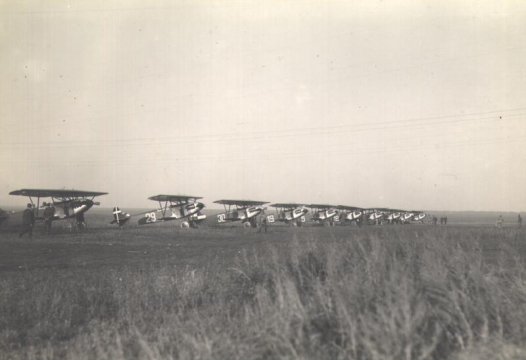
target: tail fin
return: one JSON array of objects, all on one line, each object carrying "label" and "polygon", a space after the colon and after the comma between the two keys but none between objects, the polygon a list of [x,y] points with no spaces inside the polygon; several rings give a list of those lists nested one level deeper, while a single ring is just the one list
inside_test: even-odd
[{"label": "tail fin", "polygon": [[109,224],[117,224],[120,226],[124,225],[131,217],[131,215],[127,213],[122,211],[117,205],[113,209],[113,221]]}]

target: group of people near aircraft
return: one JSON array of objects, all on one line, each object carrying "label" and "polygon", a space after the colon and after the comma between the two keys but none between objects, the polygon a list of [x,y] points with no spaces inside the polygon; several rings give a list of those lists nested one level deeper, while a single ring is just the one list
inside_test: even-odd
[{"label": "group of people near aircraft", "polygon": [[[379,208],[363,208],[351,206],[320,204],[276,203],[268,205],[276,210],[267,214],[266,201],[244,200],[233,200],[220,200],[213,202],[224,206],[224,211],[216,216],[219,224],[230,222],[241,222],[244,227],[264,227],[265,232],[268,224],[280,222],[294,226],[301,226],[307,222],[307,216],[310,212],[310,221],[315,224],[331,226],[338,224],[350,224],[354,223],[360,226],[364,224],[406,224],[412,222],[422,222],[427,215],[421,211],[409,211],[397,209]],[[93,199],[108,193],[102,192],[72,190],[23,189],[10,192],[10,195],[15,195],[28,197],[30,202],[23,214],[23,227],[20,236],[27,234],[31,237],[33,227],[36,221],[43,221],[49,234],[53,221],[69,219],[74,220],[76,228],[81,229],[85,227],[84,215],[93,205],[100,205]],[[180,226],[184,228],[197,228],[207,217],[202,211],[206,206],[199,201],[202,197],[187,195],[168,195],[162,194],[149,197],[148,199],[158,203],[158,207],[152,210],[133,215],[123,211],[118,207],[113,207],[113,219],[110,224],[117,224],[120,228],[133,217],[138,217],[137,225],[144,225],[176,220],[180,220]],[[46,202],[40,202],[41,199],[51,199]]]}]

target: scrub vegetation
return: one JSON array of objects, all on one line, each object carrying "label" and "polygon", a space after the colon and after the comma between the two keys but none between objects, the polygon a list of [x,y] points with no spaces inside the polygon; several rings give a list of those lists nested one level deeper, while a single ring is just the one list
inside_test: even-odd
[{"label": "scrub vegetation", "polygon": [[[0,275],[0,357],[11,359],[293,359],[526,359],[526,232],[513,228],[452,227],[444,228],[416,225],[327,229],[274,227],[265,235],[237,228],[176,231],[176,239],[172,228],[164,227],[146,236],[142,230],[91,229],[78,243],[69,243],[69,234],[19,243],[13,236],[1,240],[4,267]],[[55,256],[48,256],[49,262],[31,263],[31,256],[41,258],[46,249]],[[57,262],[55,257],[68,258],[70,262]]]}]

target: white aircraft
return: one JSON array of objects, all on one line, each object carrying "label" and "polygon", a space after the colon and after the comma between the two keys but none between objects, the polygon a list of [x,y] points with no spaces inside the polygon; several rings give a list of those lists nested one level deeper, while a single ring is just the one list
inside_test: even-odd
[{"label": "white aircraft", "polygon": [[117,206],[113,208],[113,221],[109,224],[117,224],[120,228],[129,221],[132,216],[143,215],[138,221],[138,225],[143,225],[175,220],[188,219],[180,223],[181,228],[186,228],[191,227],[196,229],[198,224],[206,219],[206,215],[199,212],[206,206],[202,203],[196,201],[202,197],[182,195],[155,195],[147,199],[159,202],[159,208],[132,215],[123,211]]},{"label": "white aircraft", "polygon": [[296,226],[301,226],[306,220],[305,216],[308,212],[308,210],[305,206],[301,204],[291,203],[277,203],[269,205],[276,208],[276,218],[274,215],[270,215],[267,217],[272,224],[275,220]]},{"label": "white aircraft", "polygon": [[[75,219],[77,228],[81,229],[86,226],[84,218],[84,214],[94,205],[100,205],[100,203],[93,201],[95,197],[108,194],[105,192],[99,192],[75,190],[37,189],[21,189],[9,193],[10,195],[27,196],[36,211],[36,220],[44,220],[39,211],[52,206],[54,214],[51,221],[70,219]],[[51,202],[47,203],[43,202],[41,206],[40,202],[40,198],[50,198]],[[34,203],[33,198],[36,198],[36,207]]]},{"label": "white aircraft", "polygon": [[340,205],[335,208],[338,208],[340,221],[345,222],[351,223],[354,222],[358,225],[361,226],[363,220],[364,210],[364,209],[357,207],[341,205]]},{"label": "white aircraft", "polygon": [[424,223],[424,220],[427,216],[427,214],[421,211],[415,211],[414,214],[415,214],[412,219],[412,221],[423,223]]},{"label": "white aircraft", "polygon": [[400,223],[401,221],[401,217],[405,212],[404,210],[394,209],[386,209],[388,210],[384,212],[385,216],[384,217],[386,221],[390,224]]},{"label": "white aircraft", "polygon": [[158,209],[139,214],[140,215],[145,215],[137,221],[139,225],[153,224],[154,223],[169,221],[187,219],[181,222],[181,227],[186,228],[190,227],[197,228],[198,224],[206,219],[206,215],[201,213],[201,211],[205,206],[204,204],[198,201],[201,197],[182,195],[157,195],[147,198],[150,200],[157,201],[159,205]]},{"label": "white aircraft", "polygon": [[334,206],[330,205],[322,204],[311,204],[306,206],[312,210],[312,215],[311,220],[318,224],[326,224],[330,226],[334,226],[334,222],[338,222],[339,218],[338,213]]},{"label": "white aircraft", "polygon": [[368,208],[370,209],[365,209],[363,210],[363,214],[366,220],[369,224],[381,224],[382,220],[383,219],[384,219],[386,214],[385,211],[389,209],[377,208]]}]

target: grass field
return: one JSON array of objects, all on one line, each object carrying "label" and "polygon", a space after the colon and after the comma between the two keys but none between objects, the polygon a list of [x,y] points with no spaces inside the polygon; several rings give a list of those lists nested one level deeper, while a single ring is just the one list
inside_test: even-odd
[{"label": "grass field", "polygon": [[16,227],[4,229],[0,236],[0,357],[8,359],[130,359],[274,359],[278,358],[337,359],[526,359],[526,231],[512,226],[505,228],[458,225],[444,227],[424,225],[367,227],[362,228],[338,226],[333,228],[272,226],[266,234],[233,226],[204,226],[197,230],[181,229],[169,223],[139,228],[133,225],[121,230],[108,226],[109,216],[95,213],[88,216],[89,228],[85,233],[72,234],[57,226],[49,237],[37,228],[33,240],[17,238]]}]

